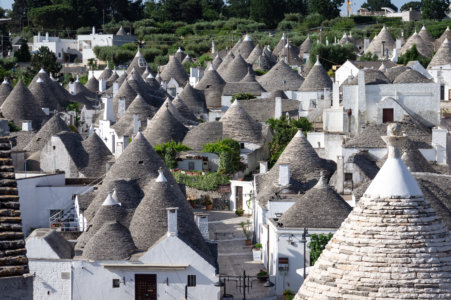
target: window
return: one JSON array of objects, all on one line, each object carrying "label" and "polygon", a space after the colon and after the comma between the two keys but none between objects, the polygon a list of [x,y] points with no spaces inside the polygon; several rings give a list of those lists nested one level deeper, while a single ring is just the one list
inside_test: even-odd
[{"label": "window", "polygon": [[278,265],[279,271],[288,271],[289,267],[289,261],[288,257],[279,257],[278,260]]},{"label": "window", "polygon": [[168,91],[171,96],[175,97],[176,95],[176,88],[174,87],[171,88],[170,87]]},{"label": "window", "polygon": [[189,161],[188,164],[188,169],[190,170],[194,170],[195,168],[195,163],[193,161]]},{"label": "window", "polygon": [[240,143],[240,148],[242,149],[246,148],[244,146],[244,143]]},{"label": "window", "polygon": [[119,288],[120,286],[120,280],[118,279],[113,279],[112,282],[112,287],[115,288]]},{"label": "window", "polygon": [[345,181],[352,181],[352,173],[345,173]]},{"label": "window", "polygon": [[188,275],[187,278],[187,285],[188,287],[192,287],[196,286],[196,275]]},{"label": "window", "polygon": [[383,123],[392,122],[394,121],[394,112],[393,108],[386,108],[388,109],[383,109]]}]

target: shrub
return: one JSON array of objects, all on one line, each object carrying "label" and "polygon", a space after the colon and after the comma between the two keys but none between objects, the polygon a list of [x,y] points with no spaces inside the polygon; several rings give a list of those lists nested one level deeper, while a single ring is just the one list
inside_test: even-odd
[{"label": "shrub", "polygon": [[231,183],[228,176],[216,172],[212,173],[208,173],[204,175],[188,175],[177,172],[173,172],[173,175],[176,181],[179,183],[185,184],[186,186],[205,191],[213,191],[217,190],[218,186]]}]

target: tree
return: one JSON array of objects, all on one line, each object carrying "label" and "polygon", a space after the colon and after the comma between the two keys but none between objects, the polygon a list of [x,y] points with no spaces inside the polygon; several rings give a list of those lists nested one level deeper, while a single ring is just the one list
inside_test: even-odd
[{"label": "tree", "polygon": [[417,49],[416,45],[414,45],[402,55],[399,56],[398,61],[399,64],[407,65],[408,62],[417,60],[426,69],[431,59],[431,57],[425,57],[420,54]]},{"label": "tree", "polygon": [[342,46],[340,45],[333,45],[315,44],[312,48],[310,52],[310,62],[312,66],[316,61],[316,56],[319,55],[319,59],[325,70],[331,69],[332,65],[339,65],[343,64],[347,60],[355,60],[356,58],[355,49],[353,44],[349,43]]},{"label": "tree", "polygon": [[208,143],[203,146],[202,152],[217,153],[219,156],[219,163],[218,172],[225,174],[233,174],[238,171],[245,169],[245,165],[241,162],[240,153],[240,145],[237,141],[227,138],[222,140],[215,143]]},{"label": "tree", "polygon": [[382,7],[387,7],[392,9],[396,11],[398,11],[398,8],[394,5],[392,4],[390,0],[367,0],[367,2],[363,3],[361,7],[364,8],[365,8],[371,11],[381,11],[382,9]]},{"label": "tree", "polygon": [[247,18],[249,17],[250,13],[250,0],[229,0],[224,7],[224,14],[226,17]]},{"label": "tree", "polygon": [[307,0],[307,10],[309,14],[318,13],[325,17],[327,19],[332,19],[340,16],[340,9],[344,2],[344,0]]},{"label": "tree", "polygon": [[305,118],[301,118],[297,120],[288,118],[288,119],[284,116],[280,117],[282,118],[276,119],[271,118],[266,122],[270,127],[273,133],[273,138],[269,145],[270,156],[269,161],[269,167],[272,167],[274,165],[285,148],[300,128],[304,133],[313,129],[312,124]]},{"label": "tree", "polygon": [[420,11],[421,11],[421,2],[419,1],[411,1],[406,3],[401,6],[400,11],[406,11],[410,10],[411,7],[413,9],[411,10]]},{"label": "tree", "polygon": [[31,68],[32,72],[36,74],[42,67],[48,73],[53,73],[54,75],[58,73],[62,67],[60,63],[57,62],[57,59],[54,53],[50,51],[48,47],[43,46],[38,49],[38,51],[32,56],[31,63]]},{"label": "tree", "polygon": [[250,17],[254,20],[258,22],[264,23],[271,28],[275,28],[280,21],[284,18],[284,6],[277,0],[250,0]]},{"label": "tree", "polygon": [[31,59],[31,55],[29,51],[27,41],[26,39],[22,39],[20,48],[19,49],[19,50],[14,53],[14,55],[17,59],[18,62],[29,62]]},{"label": "tree", "polygon": [[448,12],[450,3],[449,0],[423,0],[421,1],[422,13],[422,18],[425,19],[433,19],[440,20],[446,17],[446,13]]},{"label": "tree", "polygon": [[36,27],[40,27],[44,29],[48,28],[63,29],[67,27],[72,27],[76,19],[74,18],[75,12],[71,6],[57,4],[59,5],[50,5],[37,8],[31,8],[28,14],[28,18]]},{"label": "tree", "polygon": [[360,61],[378,61],[379,59],[379,58],[377,54],[373,54],[370,52],[363,54],[360,56]]},{"label": "tree", "polygon": [[192,150],[188,146],[184,145],[179,142],[176,142],[172,140],[171,141],[161,144],[155,146],[154,148],[157,153],[163,160],[168,168],[171,169],[177,168],[177,154],[182,151]]},{"label": "tree", "polygon": [[310,250],[310,265],[313,266],[326,246],[333,236],[332,232],[331,234],[330,232],[326,237],[326,235],[322,233],[320,234],[312,234],[310,237],[310,242],[308,243],[308,247]]}]

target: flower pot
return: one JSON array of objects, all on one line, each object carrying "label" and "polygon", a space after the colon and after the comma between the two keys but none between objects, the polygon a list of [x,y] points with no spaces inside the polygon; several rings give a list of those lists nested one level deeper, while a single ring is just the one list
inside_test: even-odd
[{"label": "flower pot", "polygon": [[193,209],[194,208],[196,207],[196,202],[194,201],[189,201],[189,202]]},{"label": "flower pot", "polygon": [[212,204],[207,204],[205,207],[206,210],[208,211],[212,209]]},{"label": "flower pot", "polygon": [[258,280],[261,282],[266,282],[268,280],[268,276],[257,276]]},{"label": "flower pot", "polygon": [[259,249],[254,249],[252,250],[253,254],[253,261],[261,261],[262,259],[261,250]]},{"label": "flower pot", "polygon": [[245,245],[247,246],[251,246],[252,244],[251,240],[250,239],[246,239],[248,240],[245,240]]}]

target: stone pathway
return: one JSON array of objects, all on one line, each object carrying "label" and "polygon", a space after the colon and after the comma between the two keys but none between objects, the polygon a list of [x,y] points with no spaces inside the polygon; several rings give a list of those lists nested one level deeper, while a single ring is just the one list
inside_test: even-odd
[{"label": "stone pathway", "polygon": [[[252,217],[237,217],[234,212],[226,211],[209,211],[209,234],[211,240],[217,241],[218,245],[218,253],[219,273],[222,275],[231,275],[238,276],[243,275],[243,270],[245,270],[247,275],[255,276],[265,265],[260,261],[254,263],[252,253],[252,246],[245,246],[245,237],[240,224],[248,219],[252,222]],[[263,286],[264,282],[261,282],[255,279],[248,281],[252,288],[246,289],[246,299],[266,299],[264,300],[276,299],[273,288],[268,288]],[[243,291],[238,285],[238,281],[230,279],[226,281],[226,293],[233,296],[233,298],[223,298],[226,299],[243,299]],[[224,294],[224,288],[221,288],[221,294]]]}]

